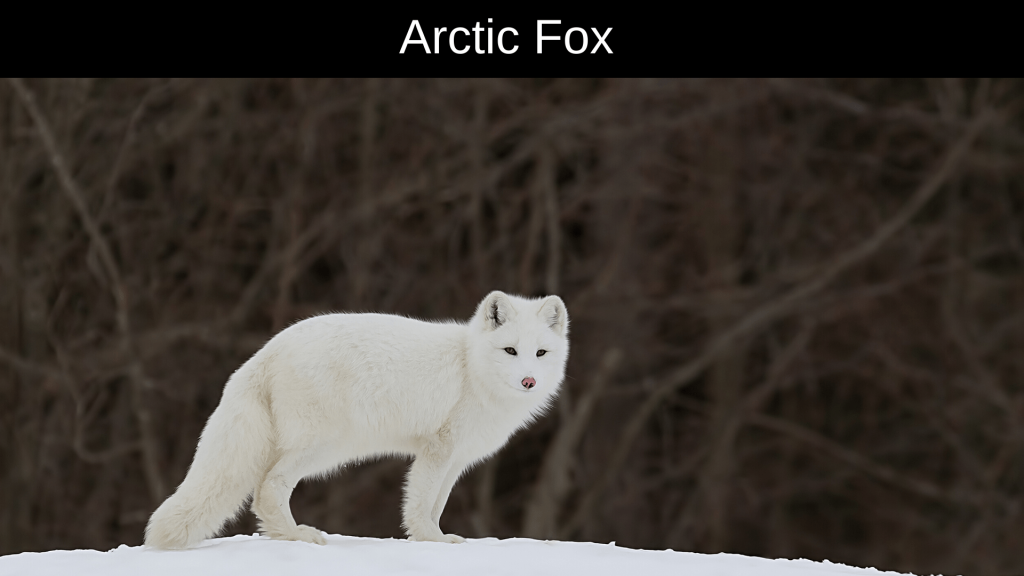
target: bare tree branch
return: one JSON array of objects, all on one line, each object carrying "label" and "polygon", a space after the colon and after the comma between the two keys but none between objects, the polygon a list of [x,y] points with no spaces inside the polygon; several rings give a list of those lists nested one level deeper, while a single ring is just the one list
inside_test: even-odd
[{"label": "bare tree branch", "polygon": [[135,349],[130,321],[128,296],[120,271],[110,247],[89,211],[80,189],[72,177],[46,119],[36,102],[34,95],[21,79],[13,78],[9,80],[31,116],[64,192],[72,203],[90,239],[99,256],[116,305],[116,320],[122,343],[122,351],[128,366],[128,372],[133,384],[132,402],[139,429],[143,464],[152,500],[156,505],[168,494],[160,472],[157,442],[153,429],[152,415],[144,399],[144,391],[149,385],[142,363]]},{"label": "bare tree branch", "polygon": [[0,346],[0,360],[15,369],[22,372],[27,375],[40,376],[56,380],[60,378],[60,371],[51,366],[30,361]]},{"label": "bare tree branch", "polygon": [[[871,256],[912,219],[928,201],[934,197],[958,166],[976,138],[992,118],[991,114],[985,113],[978,116],[904,206],[869,237],[856,246],[840,255],[807,280],[777,298],[763,304],[745,316],[731,328],[709,343],[700,355],[669,374],[633,413],[624,428],[620,439],[612,453],[605,474],[587,491],[578,509],[585,512],[593,508],[592,502],[597,500],[622,468],[634,443],[639,436],[650,416],[662,401],[689,383],[707,368],[720,353],[732,346],[734,342],[795,311],[807,299],[820,291],[844,272]],[[578,515],[567,523],[571,526],[582,525],[586,519]]]},{"label": "bare tree branch", "polygon": [[874,461],[831,440],[811,430],[789,421],[763,414],[756,414],[749,417],[749,421],[752,425],[782,433],[820,450],[824,453],[847,464],[880,481],[917,495],[932,499],[956,501],[973,500],[963,495],[950,492],[927,481],[909,477]]},{"label": "bare tree branch", "polygon": [[618,348],[611,348],[604,353],[599,367],[590,384],[568,417],[562,419],[554,438],[547,448],[538,478],[533,488],[533,493],[524,508],[523,534],[529,537],[545,539],[560,537],[557,523],[566,498],[572,488],[570,474],[575,458],[574,453],[588,426],[596,404],[621,361],[624,353]]}]

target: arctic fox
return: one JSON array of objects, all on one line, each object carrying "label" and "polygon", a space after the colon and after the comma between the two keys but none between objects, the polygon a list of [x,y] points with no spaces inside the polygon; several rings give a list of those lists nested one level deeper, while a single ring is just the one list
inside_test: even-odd
[{"label": "arctic fox", "polygon": [[499,450],[513,434],[547,409],[563,381],[569,346],[567,309],[558,295],[532,300],[495,291],[485,297],[468,323],[427,322],[386,314],[327,314],[300,321],[276,335],[229,378],[220,403],[204,427],[191,468],[177,490],[154,511],[145,530],[145,544],[160,548],[188,548],[217,533],[228,518],[236,514],[249,495],[262,532],[272,538],[325,544],[323,533],[309,526],[295,524],[288,501],[299,479],[327,474],[347,462],[377,455],[411,455],[415,458],[407,477],[403,507],[403,527],[412,541],[464,542],[462,537],[441,532],[438,522],[452,487],[465,469]]}]

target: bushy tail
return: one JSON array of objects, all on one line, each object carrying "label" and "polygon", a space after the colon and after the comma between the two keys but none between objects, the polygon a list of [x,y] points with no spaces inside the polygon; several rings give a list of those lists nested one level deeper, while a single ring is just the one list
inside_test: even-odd
[{"label": "bushy tail", "polygon": [[145,531],[145,544],[159,548],[176,549],[191,547],[216,534],[227,520],[236,515],[265,472],[273,444],[273,429],[268,405],[262,398],[261,385],[248,381],[255,371],[245,364],[228,381],[221,401],[204,428],[193,462],[183,482],[152,514]]}]

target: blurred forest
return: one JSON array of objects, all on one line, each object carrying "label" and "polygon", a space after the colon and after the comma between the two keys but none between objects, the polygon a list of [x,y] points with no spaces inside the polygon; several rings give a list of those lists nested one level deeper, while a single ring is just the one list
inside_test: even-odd
[{"label": "blurred forest", "polygon": [[[231,372],[275,333],[295,320],[326,311],[378,311],[426,318],[468,318],[488,290],[563,296],[572,319],[569,373],[557,408],[457,484],[442,520],[443,529],[463,535],[609,541],[632,547],[814,558],[916,573],[1024,573],[1024,82],[1014,80],[158,80],[13,80],[0,82],[0,552],[140,544],[148,514],[184,477],[202,428]],[[333,479],[302,482],[291,501],[297,520],[334,533],[399,538],[401,485],[407,461],[385,460],[348,467]],[[228,533],[253,533],[256,523],[247,511]]]}]

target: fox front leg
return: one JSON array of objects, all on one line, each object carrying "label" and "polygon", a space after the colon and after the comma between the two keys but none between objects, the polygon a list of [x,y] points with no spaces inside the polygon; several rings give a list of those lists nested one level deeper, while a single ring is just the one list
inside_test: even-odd
[{"label": "fox front leg", "polygon": [[465,468],[465,464],[457,462],[451,466],[442,483],[439,491],[436,497],[431,513],[431,518],[434,524],[439,526],[439,520],[450,495],[452,489]]},{"label": "fox front leg", "polygon": [[437,520],[451,489],[461,470],[454,470],[455,466],[451,458],[452,447],[443,442],[437,442],[430,445],[416,457],[410,469],[406,485],[403,512],[403,526],[411,540],[456,543],[464,542],[463,538],[454,534],[446,535],[440,530]]}]

